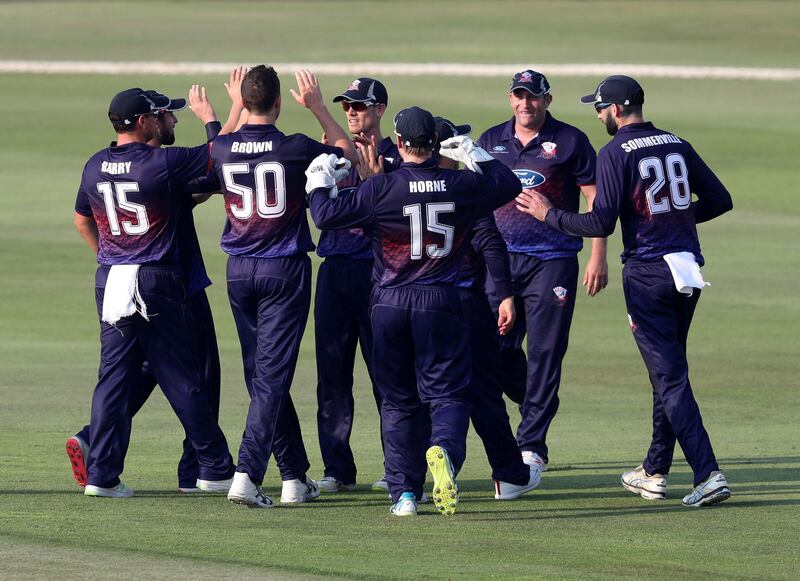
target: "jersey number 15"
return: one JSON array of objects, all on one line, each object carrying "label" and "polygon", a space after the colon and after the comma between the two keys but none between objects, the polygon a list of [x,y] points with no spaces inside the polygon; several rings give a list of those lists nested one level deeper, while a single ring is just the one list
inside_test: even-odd
[{"label": "jersey number 15", "polygon": [[[430,258],[443,258],[450,254],[453,245],[454,227],[439,222],[439,214],[455,212],[455,202],[440,202],[425,204],[426,229],[430,232],[444,235],[444,243],[441,247],[434,244],[427,244],[424,249]],[[422,204],[403,205],[403,214],[410,218],[411,242],[411,260],[419,260],[423,258],[423,215]]]}]

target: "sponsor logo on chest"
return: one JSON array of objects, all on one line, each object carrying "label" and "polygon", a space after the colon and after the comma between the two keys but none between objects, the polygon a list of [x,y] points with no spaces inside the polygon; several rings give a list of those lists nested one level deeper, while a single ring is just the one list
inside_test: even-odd
[{"label": "sponsor logo on chest", "polygon": [[533,188],[543,184],[546,180],[545,176],[538,172],[527,169],[514,169],[513,171],[518,178],[519,178],[523,188]]}]

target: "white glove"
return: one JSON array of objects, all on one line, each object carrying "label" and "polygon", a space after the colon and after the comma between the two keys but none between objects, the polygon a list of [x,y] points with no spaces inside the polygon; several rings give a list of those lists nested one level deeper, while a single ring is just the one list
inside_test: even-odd
[{"label": "white glove", "polygon": [[322,154],[313,160],[305,172],[307,178],[305,191],[310,194],[315,189],[322,188],[331,189],[330,197],[335,198],[337,191],[336,182],[347,176],[350,165],[349,159],[339,158],[334,154]]},{"label": "white glove", "polygon": [[491,161],[493,158],[483,149],[475,144],[473,140],[467,136],[455,136],[440,143],[440,155],[464,164],[469,169],[477,173],[483,173],[478,164],[479,162]]}]

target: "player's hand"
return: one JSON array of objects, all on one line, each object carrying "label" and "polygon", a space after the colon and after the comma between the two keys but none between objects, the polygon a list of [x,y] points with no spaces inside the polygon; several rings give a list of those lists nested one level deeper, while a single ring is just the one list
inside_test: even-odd
[{"label": "player's hand", "polygon": [[472,139],[465,135],[452,137],[440,143],[440,155],[459,162],[464,163],[467,168],[477,173],[482,173],[478,163],[489,161],[493,159],[489,154],[475,143]]},{"label": "player's hand", "polygon": [[586,266],[582,283],[585,288],[588,295],[594,296],[604,289],[608,283],[608,265],[605,255],[598,257],[593,253]]},{"label": "player's hand", "polygon": [[316,76],[307,69],[301,69],[295,72],[295,77],[298,84],[298,91],[290,90],[293,97],[297,103],[313,111],[324,106],[321,90]]},{"label": "player's hand", "polygon": [[498,308],[498,331],[500,335],[506,335],[511,329],[516,319],[516,315],[513,295],[502,300]]},{"label": "player's hand", "polygon": [[516,206],[518,210],[531,216],[540,221],[544,221],[546,216],[552,205],[547,198],[532,188],[526,188],[516,197]]},{"label": "player's hand", "polygon": [[229,81],[223,84],[231,100],[233,105],[242,108],[244,107],[242,100],[241,89],[242,82],[246,74],[250,71],[250,67],[242,66],[233,69],[229,76]]},{"label": "player's hand", "polygon": [[358,165],[357,167],[360,179],[365,180],[370,177],[383,173],[383,156],[377,155],[377,145],[375,137],[367,138],[363,133],[353,138],[356,148],[358,157]]},{"label": "player's hand", "polygon": [[205,124],[217,120],[216,115],[210,102],[207,97],[206,88],[201,85],[192,85],[190,89],[188,97],[190,110]]}]

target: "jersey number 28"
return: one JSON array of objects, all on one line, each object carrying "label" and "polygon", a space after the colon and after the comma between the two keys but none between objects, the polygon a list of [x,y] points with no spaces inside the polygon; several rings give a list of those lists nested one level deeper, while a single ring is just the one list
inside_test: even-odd
[{"label": "jersey number 28", "polygon": [[[654,177],[653,181],[646,191],[646,195],[651,215],[668,212],[674,207],[677,210],[685,210],[691,205],[691,194],[688,176],[688,171],[683,156],[678,153],[673,153],[666,156],[663,161],[657,157],[648,157],[641,160],[638,166],[641,178],[645,180]],[[669,189],[669,197],[661,194],[667,181]]]}]

